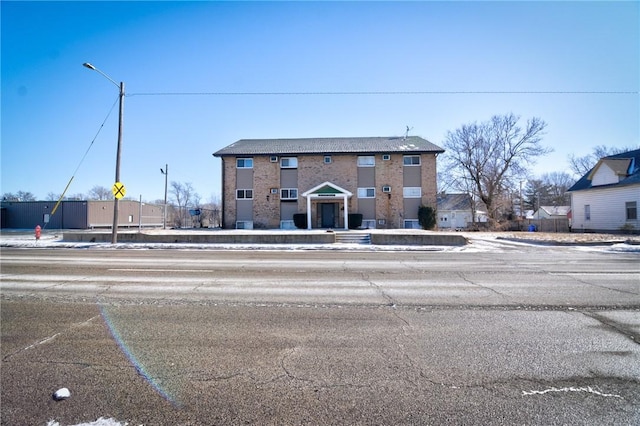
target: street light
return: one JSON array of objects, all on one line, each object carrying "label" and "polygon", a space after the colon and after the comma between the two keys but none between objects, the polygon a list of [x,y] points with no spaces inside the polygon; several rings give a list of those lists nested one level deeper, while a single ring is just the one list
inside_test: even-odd
[{"label": "street light", "polygon": [[[117,148],[115,172],[115,182],[120,182],[120,171],[121,149],[122,141],[123,119],[124,96],[125,96],[124,82],[117,83],[111,78],[100,70],[89,63],[84,63],[83,66],[100,74],[119,88],[119,118],[118,133]],[[112,244],[117,243],[118,217],[119,197],[114,197],[114,209],[112,231]]]},{"label": "street light", "polygon": [[166,223],[167,203],[167,192],[168,172],[168,163],[167,165],[166,163],[164,171],[161,167],[160,172],[165,176],[165,186],[164,199],[163,220],[163,229],[166,229]]}]

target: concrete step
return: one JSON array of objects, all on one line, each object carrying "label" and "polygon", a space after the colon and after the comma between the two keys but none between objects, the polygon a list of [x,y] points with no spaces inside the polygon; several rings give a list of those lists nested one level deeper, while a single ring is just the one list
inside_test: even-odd
[{"label": "concrete step", "polygon": [[369,233],[353,232],[335,232],[335,242],[343,244],[371,244],[371,236]]}]

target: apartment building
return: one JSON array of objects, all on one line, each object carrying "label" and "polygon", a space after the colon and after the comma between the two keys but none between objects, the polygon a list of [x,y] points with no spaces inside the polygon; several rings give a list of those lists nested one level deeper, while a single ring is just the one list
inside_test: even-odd
[{"label": "apartment building", "polygon": [[396,137],[318,138],[294,139],[246,139],[240,140],[214,153],[222,162],[222,227],[229,229],[294,229],[294,214],[306,214],[306,229],[349,229],[349,222],[355,213],[362,215],[362,228],[418,228],[418,209],[421,204],[436,207],[436,159],[443,149],[418,136]]}]

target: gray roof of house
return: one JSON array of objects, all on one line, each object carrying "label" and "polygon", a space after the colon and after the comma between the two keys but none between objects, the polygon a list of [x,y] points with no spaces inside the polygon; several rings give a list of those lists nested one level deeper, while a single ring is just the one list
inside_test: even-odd
[{"label": "gray roof of house", "polygon": [[242,139],[212,154],[218,157],[227,156],[250,155],[283,155],[318,154],[365,153],[443,153],[444,149],[418,136],[410,136],[406,137],[357,137],[323,138],[285,139]]},{"label": "gray roof of house", "polygon": [[470,195],[465,193],[458,194],[437,194],[437,206],[438,210],[470,210],[472,201]]}]

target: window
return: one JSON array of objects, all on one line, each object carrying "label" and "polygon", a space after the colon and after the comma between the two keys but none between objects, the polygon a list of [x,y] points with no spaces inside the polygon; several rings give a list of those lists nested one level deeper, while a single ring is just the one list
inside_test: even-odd
[{"label": "window", "polygon": [[419,155],[407,155],[403,157],[403,164],[406,166],[418,166],[421,164],[420,157]]},{"label": "window", "polygon": [[385,161],[389,161],[391,156],[389,155],[391,154],[383,154],[382,156],[382,160]]},{"label": "window", "polygon": [[236,224],[236,229],[253,229],[253,221],[237,221]]},{"label": "window", "polygon": [[407,219],[409,220],[404,220],[404,228],[409,229],[420,229],[420,225],[418,220],[416,219]]},{"label": "window", "polygon": [[281,220],[280,223],[280,229],[293,230],[297,229],[295,225],[293,220]]},{"label": "window", "polygon": [[590,205],[585,205],[584,208],[584,217],[586,221],[590,220],[591,219],[590,210]]},{"label": "window", "polygon": [[325,156],[324,157],[324,162],[325,164],[329,164],[332,163],[332,157],[329,155]]},{"label": "window", "polygon": [[625,203],[626,213],[626,220],[637,220],[637,204],[634,200],[633,202],[627,202]]},{"label": "window", "polygon": [[404,187],[403,190],[403,197],[406,198],[421,198],[421,187]]},{"label": "window", "polygon": [[278,162],[278,156],[270,156],[270,162],[274,163]]},{"label": "window", "polygon": [[376,220],[374,219],[363,219],[362,223],[361,228],[366,229],[375,229],[376,227]]},{"label": "window", "polygon": [[280,190],[280,196],[281,200],[294,200],[298,198],[298,192],[297,188],[284,188]]},{"label": "window", "polygon": [[385,193],[391,193],[391,186],[386,185],[382,187],[382,191]]},{"label": "window", "polygon": [[237,158],[236,161],[236,167],[239,168],[253,168],[253,159],[251,158]]},{"label": "window", "polygon": [[283,157],[285,158],[281,158],[281,168],[297,168],[298,166],[297,158],[295,157]]},{"label": "window", "polygon": [[375,157],[373,156],[358,156],[357,162],[357,166],[360,167],[374,167],[375,165]]},{"label": "window", "polygon": [[251,189],[237,189],[236,192],[236,199],[240,200],[241,199],[253,199],[253,190]]},{"label": "window", "polygon": [[358,188],[357,193],[358,198],[375,198],[375,188]]}]

